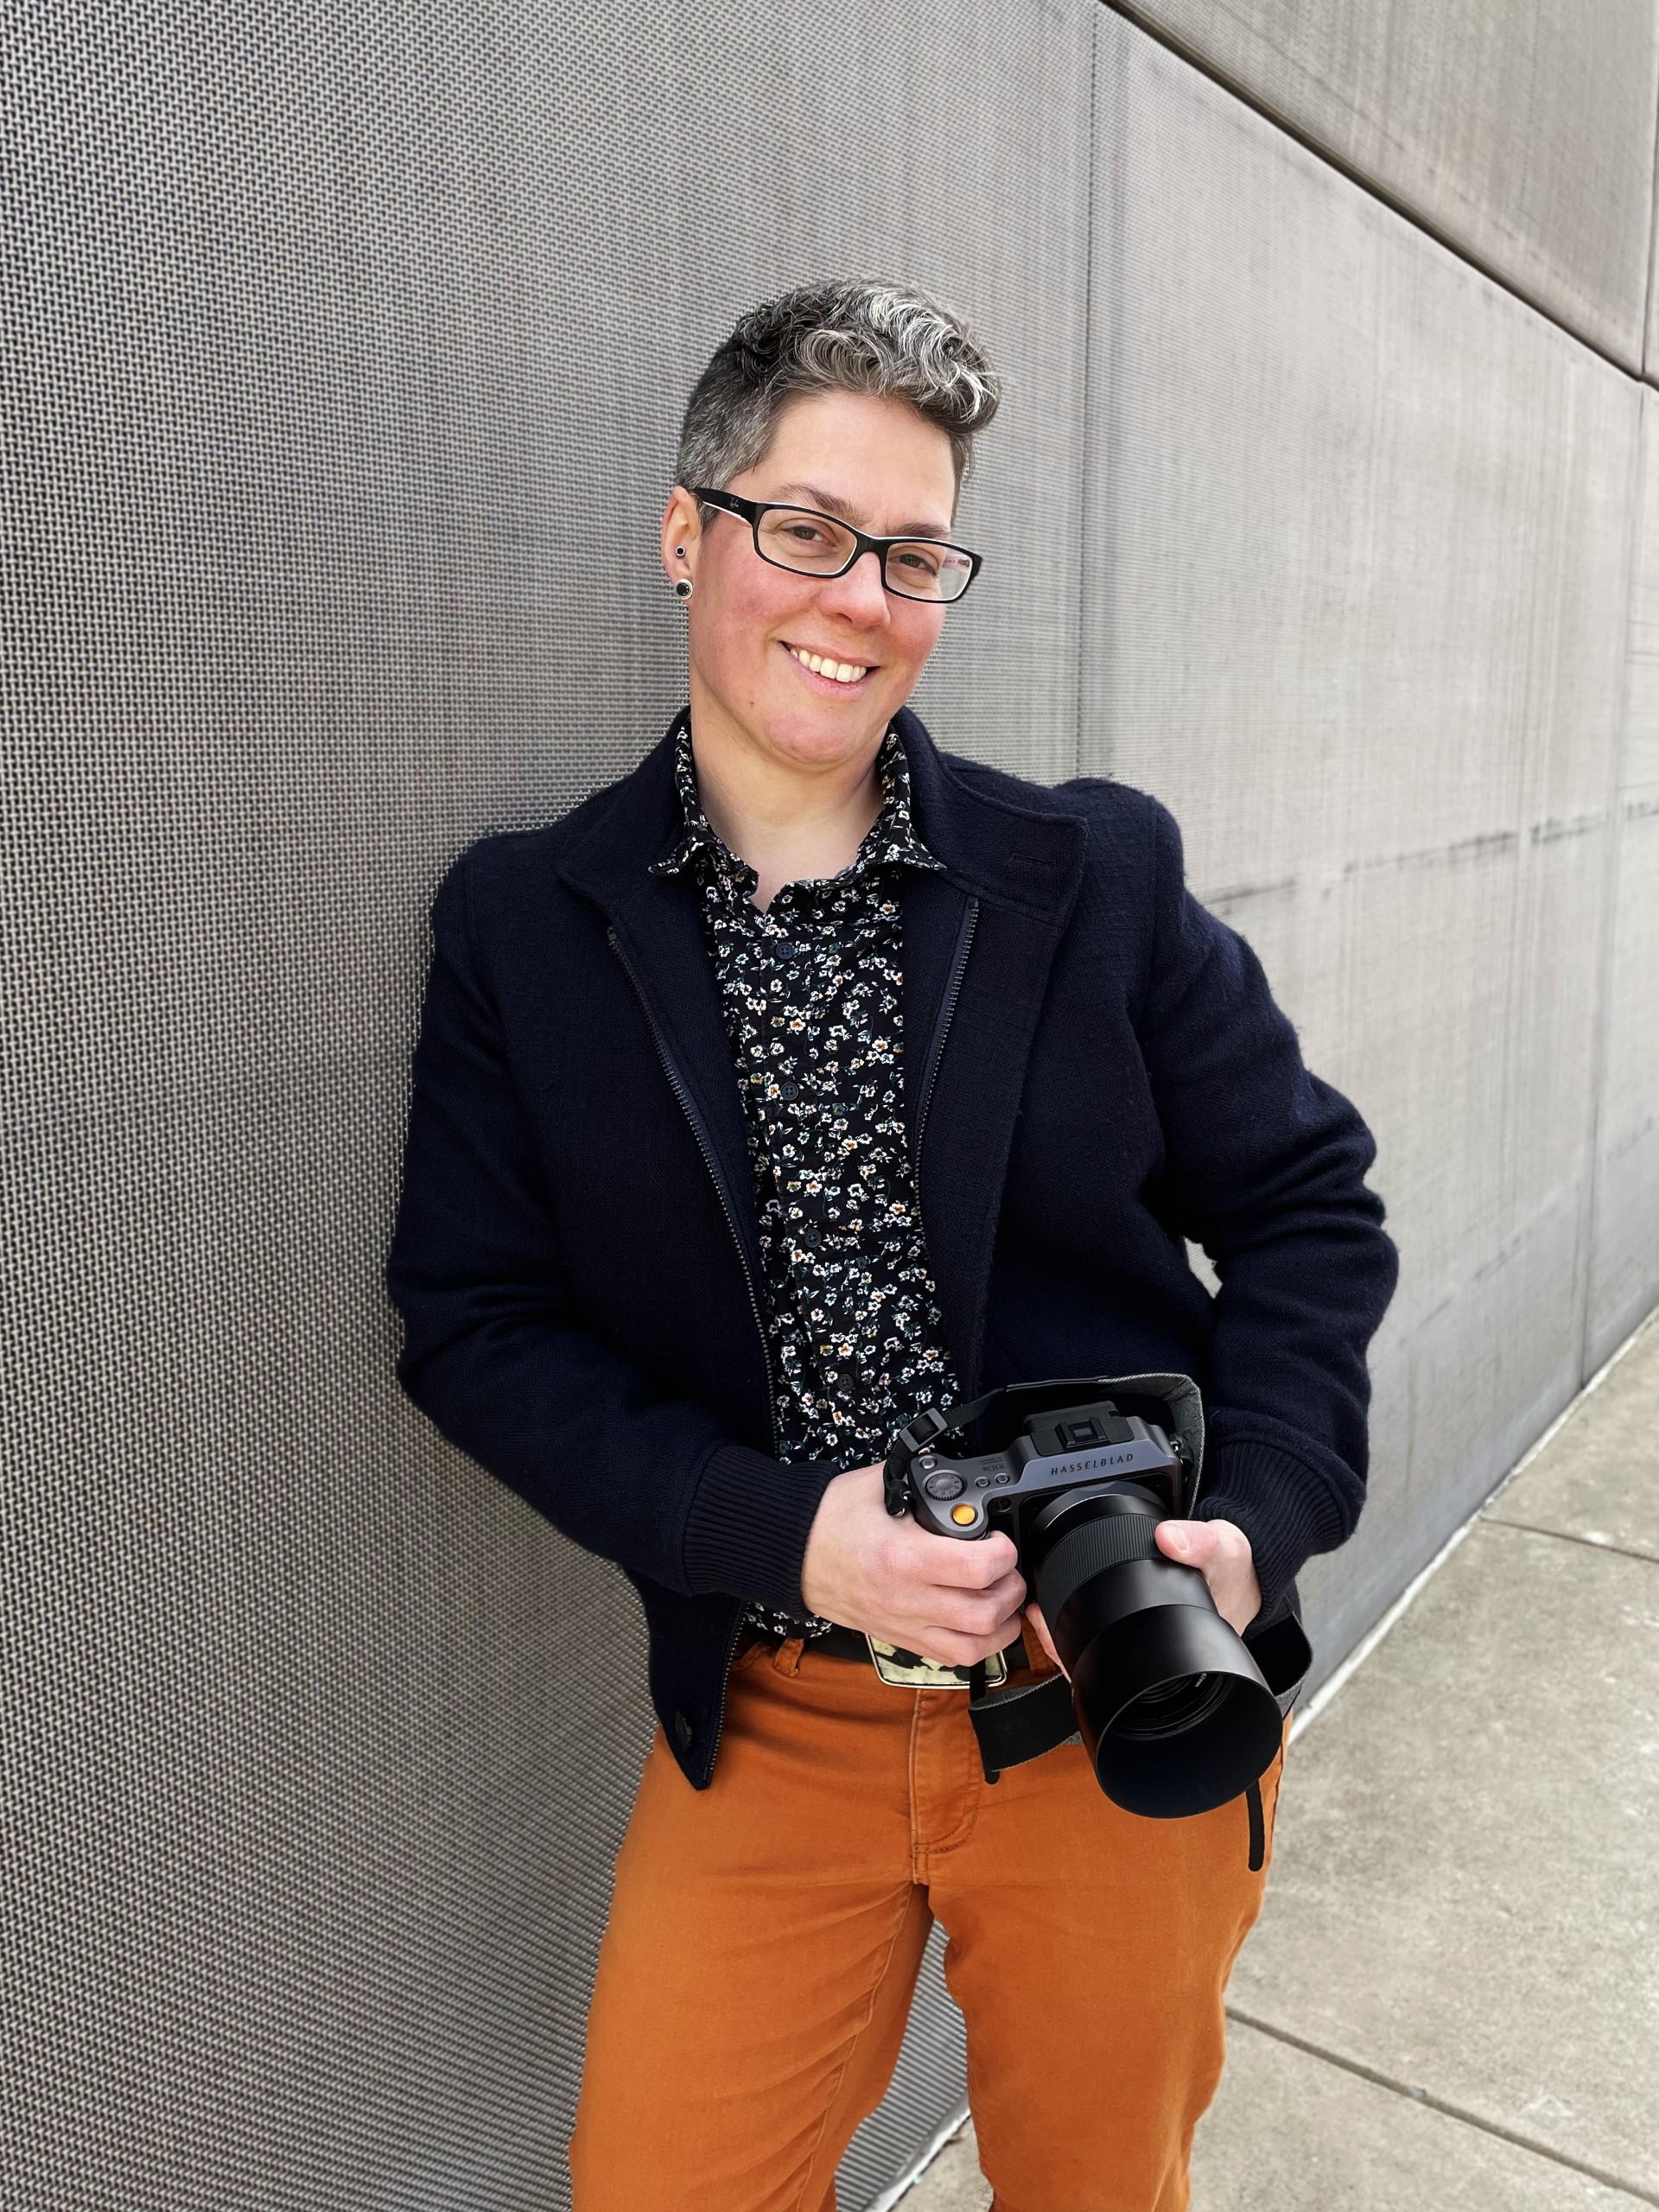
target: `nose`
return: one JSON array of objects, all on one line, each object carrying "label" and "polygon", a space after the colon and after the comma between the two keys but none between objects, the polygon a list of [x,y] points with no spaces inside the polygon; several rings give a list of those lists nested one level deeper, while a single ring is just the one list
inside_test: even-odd
[{"label": "nose", "polygon": [[879,558],[874,552],[865,552],[842,575],[828,581],[821,588],[820,601],[826,612],[836,613],[861,627],[886,626],[892,616]]}]

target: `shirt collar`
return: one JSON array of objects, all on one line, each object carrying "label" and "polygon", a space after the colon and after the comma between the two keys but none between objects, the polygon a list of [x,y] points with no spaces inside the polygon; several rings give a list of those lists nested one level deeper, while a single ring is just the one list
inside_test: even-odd
[{"label": "shirt collar", "polygon": [[[856,880],[883,866],[904,865],[943,873],[944,866],[919,840],[912,821],[909,768],[898,728],[890,726],[877,753],[876,767],[884,794],[881,808],[852,864],[830,880],[842,886]],[[689,723],[682,722],[676,737],[673,779],[684,817],[684,829],[671,854],[652,865],[652,874],[667,876],[697,868],[709,869],[750,899],[757,880],[755,872],[731,852],[708,821],[700,801]]]}]

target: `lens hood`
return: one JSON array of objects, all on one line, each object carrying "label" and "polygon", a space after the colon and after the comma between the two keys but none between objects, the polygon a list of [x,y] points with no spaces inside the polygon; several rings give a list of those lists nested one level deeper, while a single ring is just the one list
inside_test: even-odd
[{"label": "lens hood", "polygon": [[1208,1811],[1235,1798],[1265,1770],[1278,1750],[1283,1722],[1278,1702],[1243,1641],[1217,1612],[1200,1573],[1166,1558],[1156,1544],[1159,1503],[1138,1485],[1123,1482],[1057,1498],[1043,1515],[1036,1594],[1071,1681],[1077,1726],[1104,1793],[1125,1809],[1147,1817],[1176,1818]]},{"label": "lens hood", "polygon": [[1265,1771],[1279,1749],[1283,1719],[1276,1700],[1238,1635],[1208,1605],[1164,1601],[1122,1614],[1084,1643],[1071,1665],[1073,1704],[1081,1735],[1105,1795],[1128,1812],[1155,1818],[1178,1818],[1208,1811],[1235,1798]]}]

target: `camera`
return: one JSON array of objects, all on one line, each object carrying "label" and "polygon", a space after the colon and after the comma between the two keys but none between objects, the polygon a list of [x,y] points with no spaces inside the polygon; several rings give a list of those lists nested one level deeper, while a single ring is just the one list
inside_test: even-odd
[{"label": "camera", "polygon": [[[1186,1378],[1141,1377],[1141,1383],[1179,1382],[1185,1392],[1150,1393],[1168,1425],[1122,1408],[1132,1394],[1114,1382],[1114,1396],[1082,1395],[1106,1382],[1016,1385],[948,1412],[928,1408],[899,1433],[887,1464],[887,1505],[944,1540],[975,1542],[1001,1529],[1013,1538],[1028,1590],[1041,1609],[1070,1682],[1077,1727],[1104,1794],[1128,1811],[1153,1817],[1178,1818],[1212,1809],[1251,1789],[1279,1751],[1283,1708],[1244,1642],[1217,1613],[1202,1574],[1165,1556],[1154,1541],[1159,1522],[1188,1516],[1195,1501],[1203,1446],[1197,1388]],[[995,1408],[1014,1432],[1001,1449],[973,1457],[954,1457],[942,1447]]]}]

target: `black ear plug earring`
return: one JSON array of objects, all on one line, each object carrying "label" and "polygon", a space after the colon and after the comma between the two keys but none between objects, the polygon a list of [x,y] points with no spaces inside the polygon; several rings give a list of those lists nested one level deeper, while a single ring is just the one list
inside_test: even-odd
[{"label": "black ear plug earring", "polygon": [[[693,593],[693,582],[688,578],[681,578],[675,582],[672,588],[676,595],[683,601],[689,601]],[[685,556],[683,547],[676,548],[676,557],[683,561]]]}]

